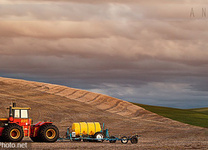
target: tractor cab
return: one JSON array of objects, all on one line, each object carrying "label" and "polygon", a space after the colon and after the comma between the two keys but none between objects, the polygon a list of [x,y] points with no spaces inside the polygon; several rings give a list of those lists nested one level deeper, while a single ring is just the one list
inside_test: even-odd
[{"label": "tractor cab", "polygon": [[16,105],[17,104],[13,103],[13,106],[10,106],[9,110],[10,108],[9,117],[13,117],[14,119],[18,119],[16,118],[21,119],[28,119],[29,117],[29,110],[32,108],[26,107],[16,107]]},{"label": "tractor cab", "polygon": [[18,125],[23,127],[24,136],[29,136],[30,134],[30,128],[32,121],[33,120],[29,118],[29,110],[32,108],[26,107],[16,107],[16,103],[13,103],[13,105],[10,105],[9,110],[9,123],[14,123]]}]

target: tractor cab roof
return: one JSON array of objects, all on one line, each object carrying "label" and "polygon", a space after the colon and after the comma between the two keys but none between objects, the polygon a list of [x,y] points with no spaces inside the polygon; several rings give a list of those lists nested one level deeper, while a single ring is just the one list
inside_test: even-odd
[{"label": "tractor cab roof", "polygon": [[[28,107],[11,107],[12,110],[16,109],[17,110],[30,110],[32,108]],[[11,108],[6,108],[9,109]]]},{"label": "tractor cab roof", "polygon": [[18,109],[21,110],[19,109],[29,110],[32,108],[28,107],[12,107],[12,109]]}]

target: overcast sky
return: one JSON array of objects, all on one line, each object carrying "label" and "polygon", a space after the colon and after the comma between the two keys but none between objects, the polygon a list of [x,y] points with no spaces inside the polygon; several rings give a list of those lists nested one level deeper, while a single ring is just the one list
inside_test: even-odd
[{"label": "overcast sky", "polygon": [[59,84],[105,94],[133,102],[155,105],[183,108],[208,107],[208,2],[204,0],[114,0],[0,0],[0,76],[24,79]]}]

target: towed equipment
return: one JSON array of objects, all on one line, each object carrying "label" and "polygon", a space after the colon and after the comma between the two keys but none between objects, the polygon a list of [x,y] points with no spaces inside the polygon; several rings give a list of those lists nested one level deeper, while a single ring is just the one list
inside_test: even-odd
[{"label": "towed equipment", "polygon": [[104,129],[104,125],[103,123],[103,128],[102,130],[99,122],[82,122],[78,123],[73,123],[72,126],[72,131],[71,133],[69,128],[67,128],[66,137],[67,138],[59,138],[58,141],[62,141],[69,140],[67,141],[72,141],[95,142],[99,142],[108,141],[111,143],[116,143],[116,141],[121,141],[121,143],[126,144],[129,142],[127,141],[131,141],[132,144],[134,144],[138,143],[138,139],[140,136],[136,134],[137,135],[129,136],[130,137],[124,136],[120,137],[112,136],[109,135],[109,131],[108,129]]}]

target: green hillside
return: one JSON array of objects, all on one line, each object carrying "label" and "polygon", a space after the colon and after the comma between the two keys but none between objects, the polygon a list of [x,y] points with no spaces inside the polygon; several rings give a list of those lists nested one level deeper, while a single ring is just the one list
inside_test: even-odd
[{"label": "green hillside", "polygon": [[201,113],[206,114],[208,115],[208,108],[197,108],[195,109],[187,109],[189,110]]},{"label": "green hillside", "polygon": [[145,108],[145,109],[158,114],[165,117],[175,120],[185,123],[197,126],[204,127],[208,128],[208,108],[190,109],[181,109],[165,107],[155,106],[140,104],[134,103],[134,104],[142,107]]}]

